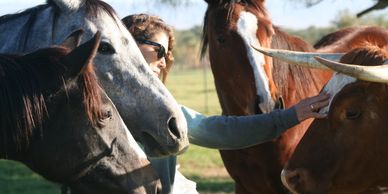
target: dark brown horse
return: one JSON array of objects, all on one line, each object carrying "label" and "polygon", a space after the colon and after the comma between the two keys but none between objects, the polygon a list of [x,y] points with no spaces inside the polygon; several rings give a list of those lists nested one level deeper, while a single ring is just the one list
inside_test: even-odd
[{"label": "dark brown horse", "polygon": [[[42,49],[26,55],[0,55],[0,111],[2,115],[0,119],[0,158],[19,161],[26,165],[49,180],[63,184],[71,189],[74,194],[97,193],[157,193],[160,188],[160,184],[146,157],[129,132],[113,104],[98,84],[91,62],[96,54],[100,39],[100,35],[98,32],[93,39],[72,50],[66,47],[54,47]],[[66,46],[79,41],[75,34],[66,42]]]},{"label": "dark brown horse", "polygon": [[[206,0],[208,7],[205,17],[203,33],[203,42],[202,55],[209,47],[209,55],[218,95],[224,115],[248,115],[272,111],[277,108],[289,107],[300,100],[317,94],[332,74],[327,71],[307,69],[291,65],[263,55],[253,50],[250,45],[254,44],[270,48],[275,48],[299,51],[310,51],[314,49],[302,40],[298,38],[290,36],[273,26],[265,9],[263,0]],[[236,193],[263,193],[267,194],[274,193],[287,193],[283,187],[279,176],[282,168],[289,158],[311,121],[311,119],[289,130],[278,138],[272,141],[246,149],[231,151],[220,151],[225,165],[229,173],[236,182]]]}]

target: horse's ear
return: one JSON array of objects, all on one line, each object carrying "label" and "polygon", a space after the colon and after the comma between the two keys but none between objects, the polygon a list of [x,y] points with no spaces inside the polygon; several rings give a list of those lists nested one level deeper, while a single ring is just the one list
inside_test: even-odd
[{"label": "horse's ear", "polygon": [[61,45],[61,46],[66,47],[72,50],[79,46],[84,32],[82,29],[78,29],[70,34],[64,41]]},{"label": "horse's ear", "polygon": [[63,12],[70,12],[78,10],[83,5],[84,5],[86,0],[51,0],[55,5],[59,7],[59,9]]},{"label": "horse's ear", "polygon": [[62,59],[62,61],[66,66],[66,71],[64,77],[67,78],[73,78],[77,76],[84,71],[87,66],[92,63],[93,60],[97,52],[99,46],[100,38],[101,35],[98,31],[93,38],[77,47]]}]

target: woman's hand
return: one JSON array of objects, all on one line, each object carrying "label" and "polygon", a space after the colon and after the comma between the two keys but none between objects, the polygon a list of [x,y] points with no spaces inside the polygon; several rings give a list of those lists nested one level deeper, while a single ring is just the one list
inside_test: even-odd
[{"label": "woman's hand", "polygon": [[324,118],[328,115],[321,113],[316,112],[321,108],[327,106],[329,103],[330,95],[326,94],[321,94],[316,96],[307,98],[300,101],[298,104],[294,105],[294,107],[296,111],[297,117],[300,122],[309,118]]}]

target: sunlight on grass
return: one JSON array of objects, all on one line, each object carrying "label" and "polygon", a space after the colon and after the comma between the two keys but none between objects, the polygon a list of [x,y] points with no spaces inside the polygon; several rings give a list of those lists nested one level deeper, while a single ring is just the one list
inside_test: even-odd
[{"label": "sunlight on grass", "polygon": [[217,96],[211,71],[208,69],[204,70],[202,69],[197,69],[193,70],[172,71],[167,80],[166,86],[180,104],[184,105],[197,111],[207,115],[216,115],[221,114],[221,110]]}]

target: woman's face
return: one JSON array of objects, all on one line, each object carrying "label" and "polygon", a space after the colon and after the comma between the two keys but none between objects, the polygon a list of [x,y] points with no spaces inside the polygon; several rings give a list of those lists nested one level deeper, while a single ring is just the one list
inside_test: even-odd
[{"label": "woman's face", "polygon": [[[166,56],[167,49],[168,47],[169,39],[166,33],[162,32],[158,32],[149,42],[138,42],[138,45],[146,61],[150,66],[155,75],[159,77],[161,72],[165,67],[166,69],[166,60],[164,56]],[[155,43],[162,45],[164,48],[164,54],[160,53],[158,57],[158,52],[162,52],[159,50],[162,49],[158,46],[154,45],[152,45],[152,42]]]}]

